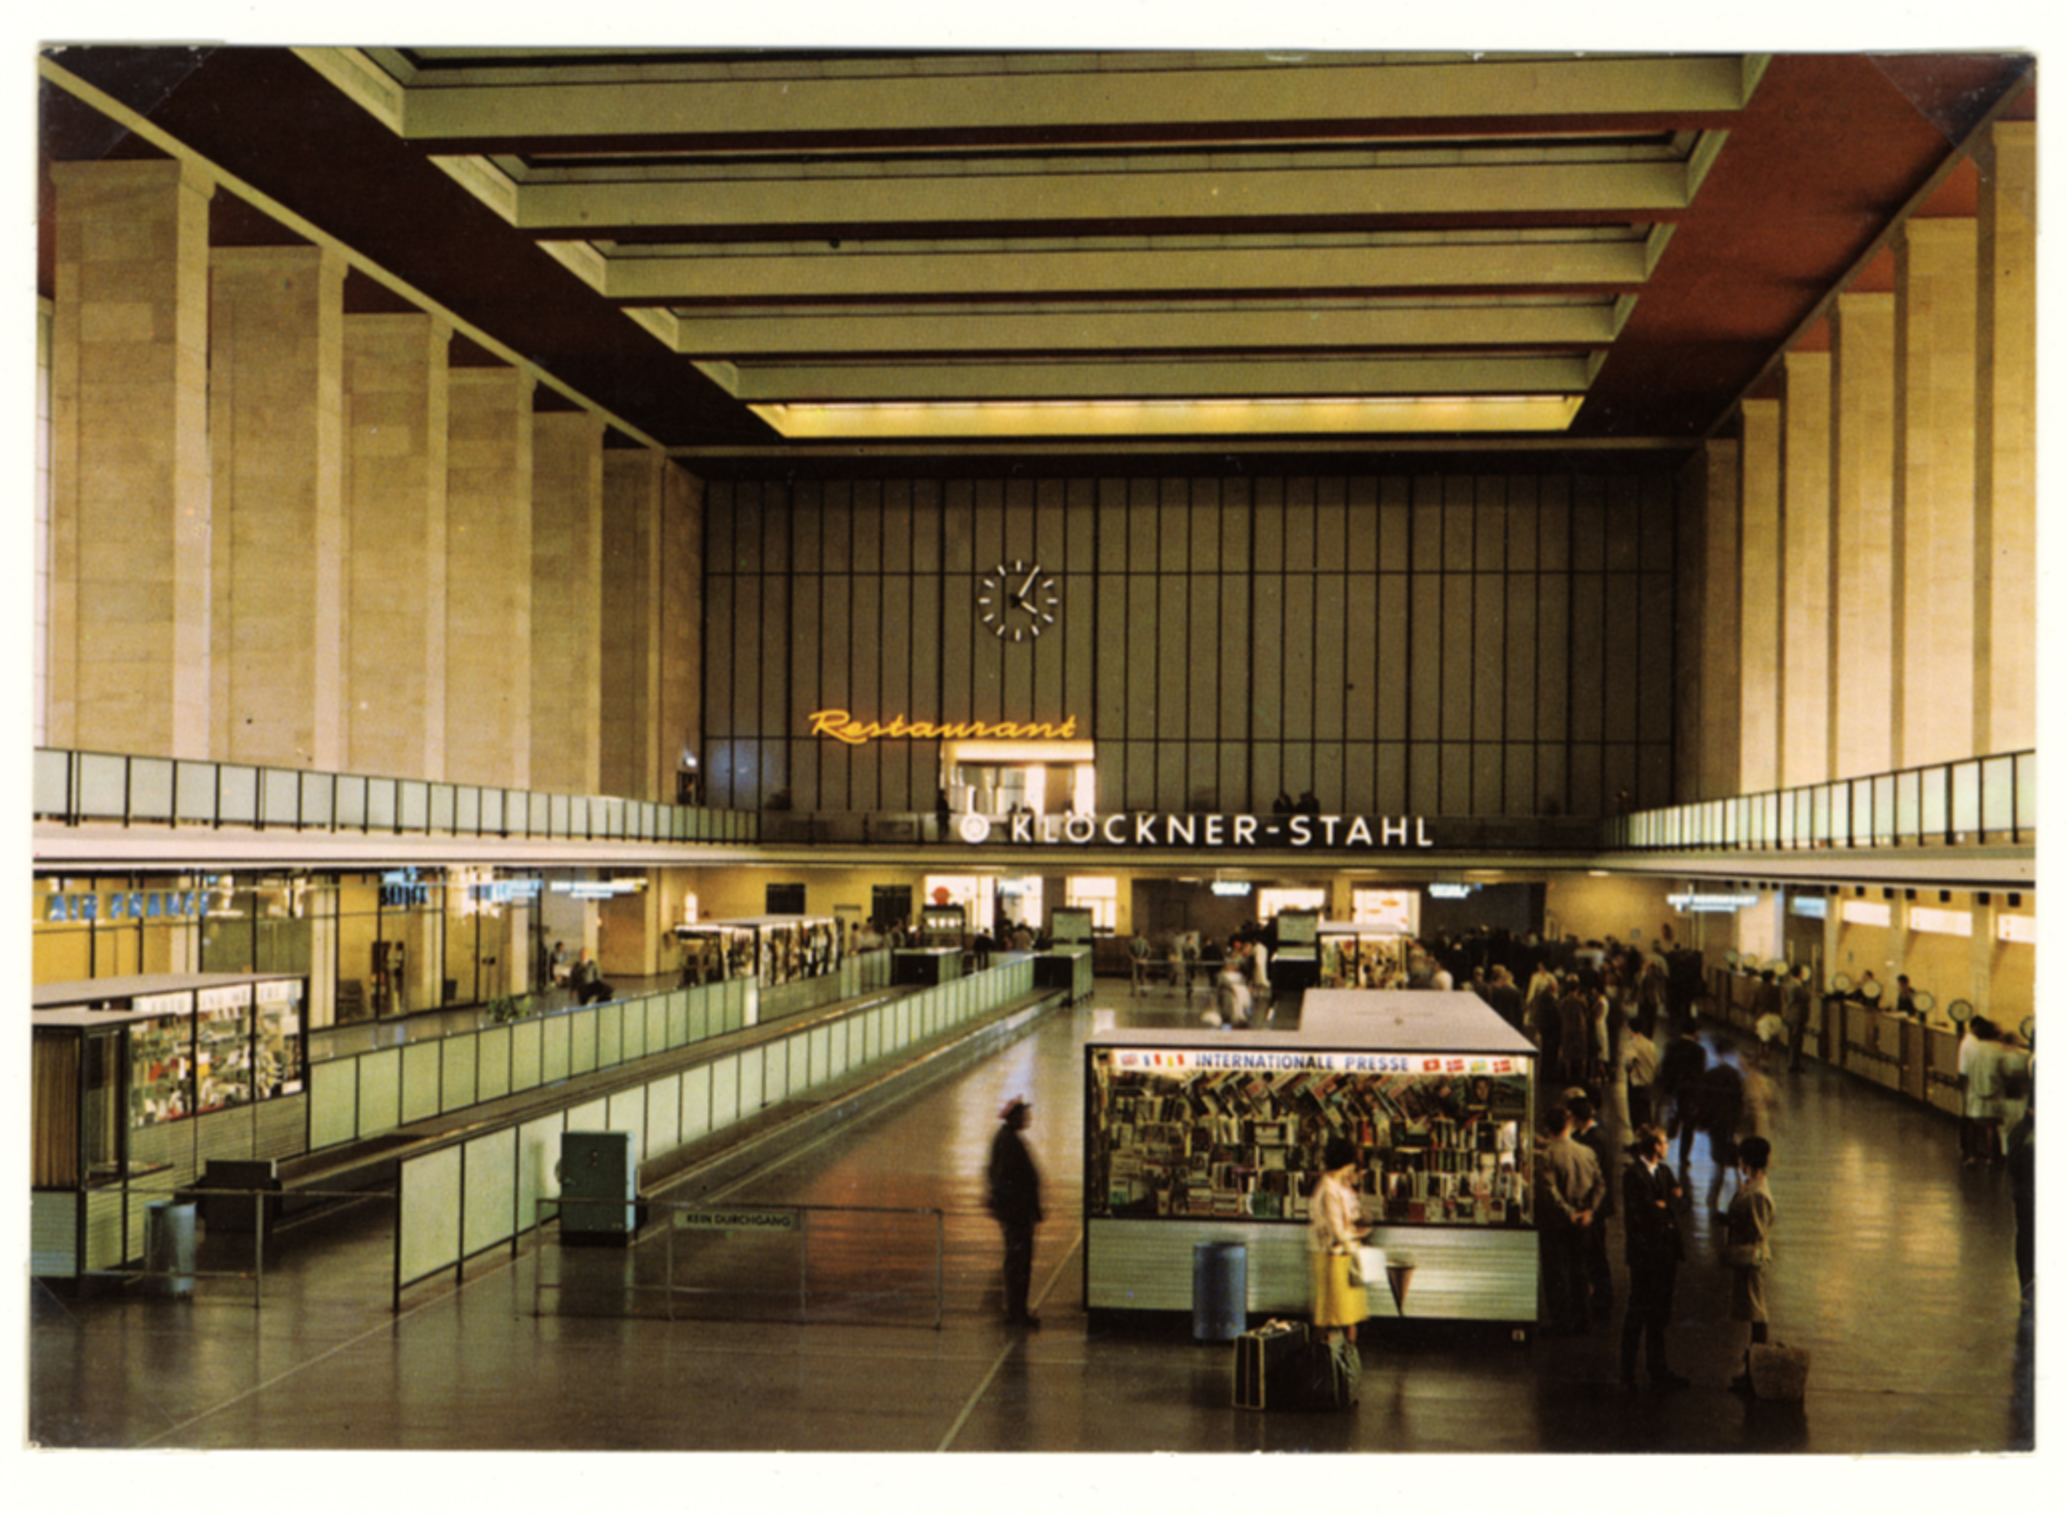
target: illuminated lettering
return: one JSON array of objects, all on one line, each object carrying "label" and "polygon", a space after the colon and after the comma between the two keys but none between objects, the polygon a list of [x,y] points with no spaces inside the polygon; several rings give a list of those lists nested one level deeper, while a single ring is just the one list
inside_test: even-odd
[{"label": "illuminated lettering", "polygon": [[1324,842],[1328,845],[1333,845],[1335,840],[1335,831],[1341,820],[1340,816],[1328,815],[1321,818],[1324,830]]},{"label": "illuminated lettering", "polygon": [[1165,829],[1168,842],[1173,845],[1180,840],[1187,845],[1195,844],[1195,818],[1188,816],[1170,815],[1164,818]]},{"label": "illuminated lettering", "polygon": [[[1115,815],[1107,818],[1102,829],[1106,842],[1123,846],[1127,839],[1125,835],[1127,818],[1123,815]],[[1114,829],[1117,825],[1120,835],[1114,835]]]},{"label": "illuminated lettering", "polygon": [[1389,846],[1395,843],[1403,845],[1408,841],[1406,818],[1383,818],[1381,825],[1382,840],[1383,844]]},{"label": "illuminated lettering", "polygon": [[1429,847],[1433,845],[1432,839],[1427,836],[1425,829],[1425,818],[1416,817],[1415,821],[1417,838],[1416,846]]},{"label": "illuminated lettering", "polygon": [[1289,829],[1292,845],[1303,847],[1311,841],[1311,831],[1310,818],[1303,816],[1295,816],[1290,819]]},{"label": "illuminated lettering", "polygon": [[1236,845],[1253,845],[1257,826],[1256,818],[1248,815],[1234,817],[1234,841]]},{"label": "illuminated lettering", "polygon": [[1096,824],[1092,817],[1072,815],[1065,824],[1065,836],[1069,842],[1080,844],[1091,842],[1096,834]]},{"label": "illuminated lettering", "polygon": [[1154,845],[1156,840],[1154,828],[1157,817],[1151,815],[1135,817],[1134,838],[1135,842],[1141,844]]},{"label": "illuminated lettering", "polygon": [[1207,816],[1205,841],[1207,846],[1220,846],[1224,844],[1223,826],[1225,818],[1217,814]]},{"label": "illuminated lettering", "polygon": [[1032,826],[1033,816],[1023,813],[1012,815],[1011,822],[1010,841],[1015,842],[1029,842],[1033,840]]},{"label": "illuminated lettering", "polygon": [[951,723],[910,721],[901,713],[888,722],[859,720],[846,710],[830,709],[809,713],[809,735],[828,738],[858,747],[878,738],[924,740],[1028,740],[1070,741],[1077,739],[1077,718],[1072,714],[1059,723],[1046,723],[1009,721],[990,723],[972,721]]},{"label": "illuminated lettering", "polygon": [[1360,843],[1367,847],[1372,845],[1372,837],[1365,818],[1359,816],[1354,818],[1345,839],[1345,844],[1353,846]]}]

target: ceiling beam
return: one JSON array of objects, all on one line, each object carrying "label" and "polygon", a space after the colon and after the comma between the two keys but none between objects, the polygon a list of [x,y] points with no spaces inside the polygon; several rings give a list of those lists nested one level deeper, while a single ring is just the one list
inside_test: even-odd
[{"label": "ceiling beam", "polygon": [[1314,54],[1297,61],[1225,53],[1037,55],[890,58],[700,65],[688,56],[669,62],[626,61],[584,69],[575,51],[530,66],[418,69],[405,89],[401,131],[413,143],[456,146],[642,139],[650,143],[853,139],[926,141],[994,132],[993,141],[1166,141],[1201,135],[1378,134],[1469,123],[1476,132],[1511,121],[1528,130],[1557,119],[1596,124],[1737,112],[1754,82],[1741,56],[1629,57]]},{"label": "ceiling beam", "polygon": [[672,342],[679,353],[739,358],[855,354],[944,354],[960,352],[1077,353],[1195,349],[1268,351],[1488,347],[1606,347],[1619,326],[1613,297],[1582,302],[1404,305],[1370,308],[1315,305],[1254,309],[1182,304],[1148,311],[1104,307],[967,309],[945,312],[926,307],[710,312],[677,317]]},{"label": "ceiling beam", "polygon": [[1044,172],[742,177],[519,184],[514,225],[537,235],[605,236],[615,232],[666,229],[680,236],[754,234],[768,239],[796,229],[861,236],[870,229],[997,228],[987,236],[1056,226],[1177,225],[1224,229],[1245,222],[1338,225],[1398,217],[1436,217],[1454,223],[1485,217],[1554,216],[1580,222],[1590,218],[1673,219],[1690,203],[1689,168],[1685,161],[1460,163],[1413,168],[1324,165],[1303,155],[1288,167],[1056,173]]},{"label": "ceiling beam", "polygon": [[1290,245],[1183,245],[1143,238],[1130,247],[1088,246],[1075,250],[1014,248],[898,250],[867,247],[755,250],[742,253],[614,250],[603,264],[600,291],[607,299],[633,305],[711,302],[1008,297],[1018,299],[1154,293],[1231,294],[1265,291],[1317,293],[1420,289],[1596,288],[1627,292],[1643,285],[1651,266],[1642,234],[1618,235],[1575,230],[1567,238],[1509,237],[1482,231],[1474,239]]},{"label": "ceiling beam", "polygon": [[1195,361],[953,363],[924,361],[883,365],[860,363],[739,366],[735,396],[745,402],[920,401],[1222,397],[1286,397],[1580,394],[1588,385],[1587,359],[1562,356],[1478,356],[1433,358]]}]

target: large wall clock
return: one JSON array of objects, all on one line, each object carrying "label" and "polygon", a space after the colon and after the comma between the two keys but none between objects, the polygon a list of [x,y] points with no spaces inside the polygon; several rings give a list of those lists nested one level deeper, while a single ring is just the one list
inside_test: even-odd
[{"label": "large wall clock", "polygon": [[1039,563],[1028,564],[1015,558],[1010,565],[1000,564],[982,578],[977,603],[981,623],[999,638],[1017,642],[1039,637],[1044,630],[1054,625],[1060,601],[1056,578],[1045,574]]}]

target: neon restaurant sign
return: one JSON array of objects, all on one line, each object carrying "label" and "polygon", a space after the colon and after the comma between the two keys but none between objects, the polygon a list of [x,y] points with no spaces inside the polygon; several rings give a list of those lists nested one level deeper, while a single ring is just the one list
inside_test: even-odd
[{"label": "neon restaurant sign", "polygon": [[1072,715],[1057,723],[1017,722],[910,722],[901,714],[887,722],[858,720],[845,710],[824,710],[809,714],[810,736],[829,737],[849,745],[860,746],[878,738],[930,740],[1076,740],[1078,719]]}]

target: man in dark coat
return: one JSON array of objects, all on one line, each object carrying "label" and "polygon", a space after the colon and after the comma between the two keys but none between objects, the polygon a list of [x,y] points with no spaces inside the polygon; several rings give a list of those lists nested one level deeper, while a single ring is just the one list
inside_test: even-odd
[{"label": "man in dark coat", "polygon": [[1677,1219],[1679,1187],[1664,1159],[1669,1146],[1664,1131],[1654,1126],[1640,1127],[1630,1148],[1632,1160],[1623,1173],[1623,1220],[1629,1292],[1622,1333],[1620,1355],[1622,1385],[1635,1389],[1638,1342],[1643,1341],[1650,1384],[1654,1391],[1685,1389],[1689,1381],[1668,1368],[1664,1335],[1671,1313],[1677,1266],[1685,1254]]},{"label": "man in dark coat", "polygon": [[1031,1122],[1031,1105],[1016,1096],[1004,1106],[1000,1127],[992,1143],[987,1173],[987,1207],[1003,1229],[1006,1314],[1009,1322],[1036,1331],[1041,1323],[1028,1309],[1035,1228],[1043,1218],[1040,1200],[1040,1175],[1020,1135]]},{"label": "man in dark coat", "polygon": [[1661,1058],[1654,1086],[1656,1093],[1654,1112],[1669,1115],[1679,1134],[1681,1172],[1687,1169],[1694,1137],[1700,1126],[1698,1102],[1700,1081],[1708,1063],[1707,1051],[1690,1025],[1683,1023],[1678,1035],[1666,1046]]}]

